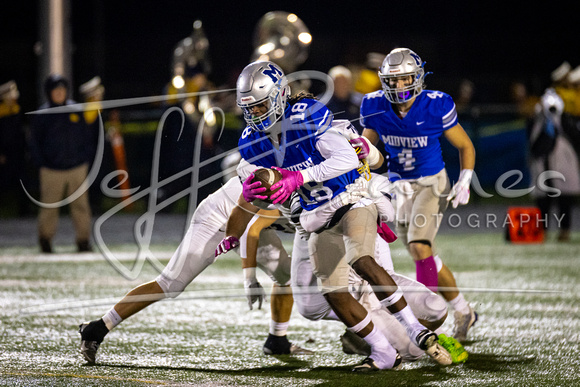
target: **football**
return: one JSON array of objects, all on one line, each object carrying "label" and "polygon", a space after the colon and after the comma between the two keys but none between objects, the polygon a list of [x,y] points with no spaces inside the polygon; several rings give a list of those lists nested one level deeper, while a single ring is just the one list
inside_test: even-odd
[{"label": "football", "polygon": [[266,188],[267,190],[259,195],[264,195],[269,197],[276,191],[271,191],[270,187],[274,184],[282,179],[281,173],[274,169],[266,168],[261,168],[254,171],[254,177],[252,182],[261,181],[261,186]]}]

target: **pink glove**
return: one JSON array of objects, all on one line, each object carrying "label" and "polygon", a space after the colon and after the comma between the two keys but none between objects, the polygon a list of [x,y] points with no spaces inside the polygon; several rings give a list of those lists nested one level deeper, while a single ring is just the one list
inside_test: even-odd
[{"label": "pink glove", "polygon": [[380,223],[377,227],[377,232],[383,240],[384,239],[387,243],[391,243],[393,242],[398,238],[396,235],[389,227],[386,223]]},{"label": "pink glove", "polygon": [[237,237],[233,236],[229,236],[222,239],[222,240],[217,247],[215,251],[215,257],[219,256],[219,255],[227,252],[239,246],[240,244],[239,240]]},{"label": "pink glove", "polygon": [[370,148],[366,140],[361,137],[357,137],[359,138],[354,138],[350,140],[351,147],[352,146],[356,151],[358,147],[357,155],[359,160],[367,158],[370,152]]},{"label": "pink glove", "polygon": [[270,196],[270,200],[273,200],[273,204],[283,203],[289,198],[291,194],[299,189],[303,184],[303,177],[300,171],[293,171],[287,170],[277,167],[271,167],[281,173],[282,179],[276,183],[271,186],[271,191],[276,191]]},{"label": "pink glove", "polygon": [[268,197],[264,195],[259,195],[257,194],[267,191],[266,187],[261,187],[261,181],[251,182],[254,178],[253,172],[243,183],[243,189],[242,194],[246,202],[250,203],[257,199],[265,200]]}]

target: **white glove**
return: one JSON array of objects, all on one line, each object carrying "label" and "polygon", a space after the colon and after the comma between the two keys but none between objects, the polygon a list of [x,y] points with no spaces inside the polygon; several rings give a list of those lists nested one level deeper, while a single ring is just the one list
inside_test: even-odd
[{"label": "white glove", "polygon": [[452,200],[452,204],[453,208],[457,208],[458,205],[464,205],[468,203],[470,195],[470,191],[469,189],[474,170],[468,169],[463,169],[460,173],[459,178],[457,182],[452,188],[447,198],[448,202]]},{"label": "white glove", "polygon": [[261,285],[258,281],[256,277],[256,270],[255,266],[250,268],[244,268],[243,270],[245,278],[244,286],[249,308],[251,310],[253,310],[253,305],[257,300],[258,304],[258,309],[261,309],[262,304],[265,299],[266,295],[264,290]]},{"label": "white glove", "polygon": [[393,188],[391,183],[387,177],[374,173],[368,188],[369,194],[377,208],[380,220],[380,223],[392,222],[395,218],[395,211],[391,202],[391,197],[389,193]]}]

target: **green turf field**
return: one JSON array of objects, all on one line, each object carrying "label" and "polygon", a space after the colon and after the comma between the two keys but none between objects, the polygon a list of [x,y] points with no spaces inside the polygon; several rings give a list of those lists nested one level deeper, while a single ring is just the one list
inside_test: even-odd
[{"label": "green turf field", "polygon": [[[421,386],[580,386],[580,254],[579,234],[573,234],[573,242],[564,244],[551,242],[541,245],[511,245],[504,242],[501,234],[439,235],[439,254],[455,272],[458,283],[481,316],[465,346],[470,354],[466,364],[439,368],[427,359],[403,365],[402,370],[365,374],[352,374],[350,366],[361,361],[364,357],[343,354],[338,339],[344,328],[339,323],[307,321],[294,312],[288,336],[300,345],[316,351],[315,356],[290,358],[276,358],[263,356],[260,350],[268,331],[269,308],[249,311],[244,297],[239,259],[231,253],[219,260],[190,285],[180,298],[158,303],[127,320],[109,334],[101,346],[97,366],[85,366],[78,352],[79,338],[77,327],[81,321],[98,318],[131,288],[156,276],[156,271],[147,264],[137,280],[125,280],[98,254],[61,254],[48,257],[36,254],[36,247],[0,249],[0,386],[139,386],[144,385],[343,386]],[[414,267],[400,243],[392,245],[395,266],[400,273],[414,276]],[[132,246],[111,247],[131,266]],[[168,260],[174,246],[156,246],[156,255]],[[269,288],[270,281],[261,276],[264,287]],[[227,293],[227,298],[209,297]],[[452,327],[449,317],[445,326]]]}]

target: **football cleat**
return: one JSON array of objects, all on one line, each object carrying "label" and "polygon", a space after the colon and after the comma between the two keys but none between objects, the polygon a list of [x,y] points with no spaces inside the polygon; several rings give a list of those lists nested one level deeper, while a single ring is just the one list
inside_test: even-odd
[{"label": "football cleat", "polygon": [[438,341],[449,353],[451,355],[452,363],[464,363],[468,358],[468,353],[461,344],[454,338],[448,336],[444,334],[440,334],[438,337]]},{"label": "football cleat", "polygon": [[342,345],[342,349],[345,354],[355,354],[367,356],[370,356],[371,352],[371,348],[369,344],[364,341],[364,340],[354,333],[348,330],[346,330],[344,334],[340,336],[340,340]]},{"label": "football cleat", "polygon": [[307,349],[302,348],[288,341],[287,336],[277,336],[270,334],[269,335],[263,347],[264,354],[269,355],[311,355],[315,353]]},{"label": "football cleat", "polygon": [[465,314],[455,311],[454,316],[454,324],[452,336],[461,343],[466,340],[469,329],[477,322],[478,318],[478,314],[469,306],[469,313]]},{"label": "football cleat", "polygon": [[421,349],[436,362],[442,365],[448,365],[452,364],[452,359],[449,353],[442,345],[438,343],[438,335],[432,332],[427,329],[424,329],[417,335],[416,340],[417,346]]},{"label": "football cleat", "polygon": [[301,347],[293,343],[291,343],[290,350],[290,354],[293,355],[313,355],[314,353],[315,352]]},{"label": "football cleat", "polygon": [[96,360],[96,354],[102,341],[103,341],[104,337],[108,331],[102,320],[95,320],[97,321],[86,322],[79,325],[79,332],[81,335],[81,340],[80,351],[85,360],[90,364],[95,364]]},{"label": "football cleat", "polygon": [[[388,369],[382,369],[377,366],[375,362],[371,357],[368,357],[363,360],[361,364],[354,366],[352,370],[354,372],[370,372],[384,370]],[[393,366],[391,370],[399,369],[401,364],[402,360],[398,352],[397,353],[396,358]]]}]

